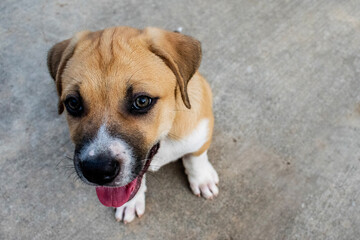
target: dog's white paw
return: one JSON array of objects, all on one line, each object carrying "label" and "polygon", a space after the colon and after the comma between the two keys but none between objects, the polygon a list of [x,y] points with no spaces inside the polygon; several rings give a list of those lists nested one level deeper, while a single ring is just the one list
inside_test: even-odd
[{"label": "dog's white paw", "polygon": [[133,198],[120,207],[116,208],[115,217],[117,221],[122,221],[126,224],[131,222],[135,219],[136,215],[140,218],[144,213],[145,211],[145,193],[146,191],[145,180],[143,177],[143,181],[141,187]]},{"label": "dog's white paw", "polygon": [[211,164],[208,160],[207,155],[207,151],[198,157],[194,156],[187,156],[183,158],[183,163],[185,167],[185,171],[188,176],[189,184],[190,182],[190,187],[193,193],[198,196],[202,195],[205,199],[211,199],[218,195],[219,191],[217,185],[219,182],[219,178],[217,173]]}]

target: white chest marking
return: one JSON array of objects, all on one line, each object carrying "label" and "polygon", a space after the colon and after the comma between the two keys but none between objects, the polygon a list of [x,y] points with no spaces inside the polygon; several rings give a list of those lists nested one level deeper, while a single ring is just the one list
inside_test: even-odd
[{"label": "white chest marking", "polygon": [[184,155],[198,151],[208,140],[208,127],[209,119],[204,119],[200,121],[200,122],[191,134],[186,137],[182,139],[177,140],[173,140],[168,138],[166,138],[160,142],[160,148],[157,154],[155,155],[149,168],[150,171],[156,171],[162,166],[168,163],[176,160],[184,156]]}]

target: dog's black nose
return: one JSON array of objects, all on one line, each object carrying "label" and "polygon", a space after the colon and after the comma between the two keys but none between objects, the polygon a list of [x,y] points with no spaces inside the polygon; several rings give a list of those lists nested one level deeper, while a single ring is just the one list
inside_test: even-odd
[{"label": "dog's black nose", "polygon": [[94,158],[83,161],[80,162],[80,167],[83,175],[88,181],[96,184],[103,185],[111,182],[115,179],[118,174],[120,170],[120,165],[118,161],[111,159],[107,156],[104,154],[100,154]]}]

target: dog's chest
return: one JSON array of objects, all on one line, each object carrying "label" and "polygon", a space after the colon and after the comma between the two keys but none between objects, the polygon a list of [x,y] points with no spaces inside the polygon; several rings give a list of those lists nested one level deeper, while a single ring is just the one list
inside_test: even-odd
[{"label": "dog's chest", "polygon": [[157,171],[161,167],[169,162],[174,161],[184,156],[184,155],[198,151],[208,140],[208,127],[209,119],[203,119],[189,135],[184,138],[177,140],[172,139],[167,137],[160,142],[160,148],[158,152],[154,157],[150,166],[149,171]]}]

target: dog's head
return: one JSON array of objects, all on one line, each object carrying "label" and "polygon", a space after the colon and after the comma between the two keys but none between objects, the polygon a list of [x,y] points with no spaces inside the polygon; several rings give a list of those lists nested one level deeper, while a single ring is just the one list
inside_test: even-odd
[{"label": "dog's head", "polygon": [[149,28],[141,30],[125,27],[115,27],[96,32],[83,31],[77,34],[72,38],[58,43],[51,48],[48,54],[48,66],[50,74],[55,81],[59,98],[58,110],[60,115],[65,109],[72,140],[75,144],[74,164],[78,175],[83,181],[97,186],[97,192],[99,199],[104,205],[117,207],[123,204],[134,196],[140,186],[142,176],[147,169],[152,158],[158,150],[160,140],[167,135],[171,128],[179,105],[191,108],[187,92],[187,86],[188,82],[199,67],[201,56],[200,42],[188,36],[155,28]]}]

